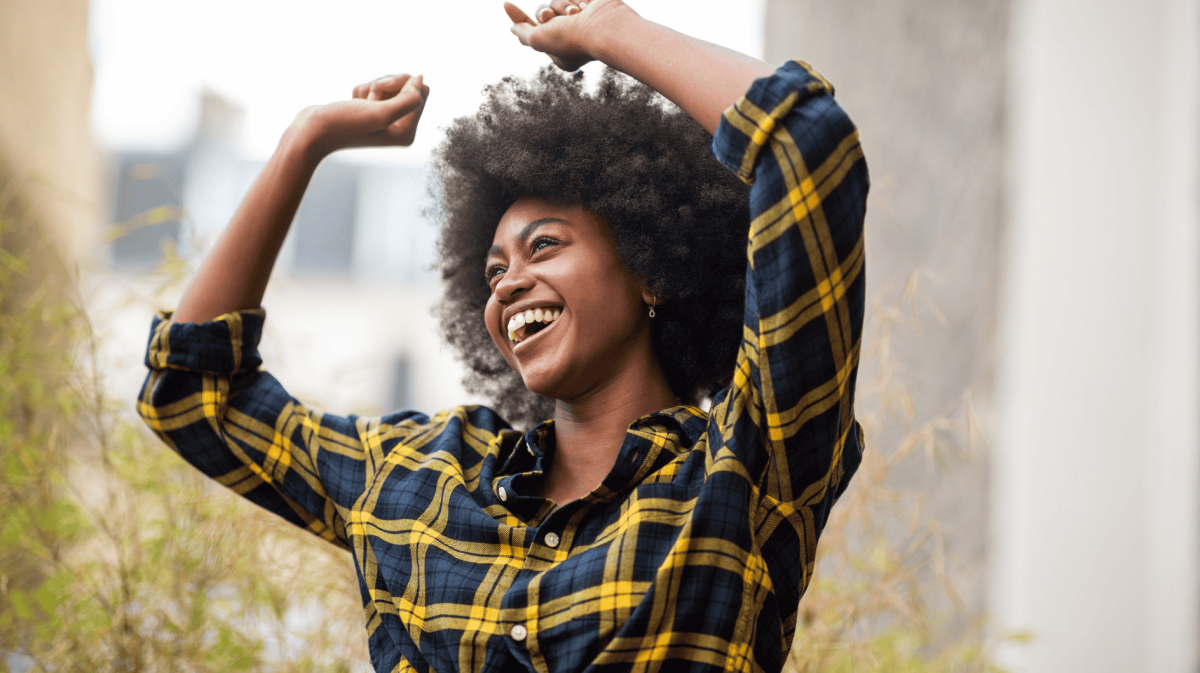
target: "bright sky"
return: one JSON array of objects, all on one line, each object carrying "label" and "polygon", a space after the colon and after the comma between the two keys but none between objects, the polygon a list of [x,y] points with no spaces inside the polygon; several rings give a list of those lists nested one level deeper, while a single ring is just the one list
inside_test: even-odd
[{"label": "bright sky", "polygon": [[[129,150],[161,150],[179,147],[190,138],[197,116],[199,93],[206,86],[246,109],[244,149],[249,157],[266,158],[295,113],[308,105],[346,98],[354,85],[391,72],[423,73],[431,92],[416,145],[409,149],[357,150],[344,156],[370,162],[422,163],[441,136],[436,130],[479,106],[482,88],[508,74],[529,75],[549,59],[520,45],[509,31],[501,0],[347,0],[337,3],[308,0],[91,0],[91,51],[95,68],[92,123],[96,137],[105,148]],[[761,57],[763,0],[629,0],[640,15],[686,33]],[[516,3],[531,13],[542,0],[520,0]]]}]

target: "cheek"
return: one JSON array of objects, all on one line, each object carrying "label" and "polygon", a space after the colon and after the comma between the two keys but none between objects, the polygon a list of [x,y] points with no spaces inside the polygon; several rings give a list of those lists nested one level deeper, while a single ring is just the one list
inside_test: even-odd
[{"label": "cheek", "polygon": [[493,341],[500,345],[500,337],[498,324],[499,322],[500,310],[498,305],[493,298],[489,298],[484,310],[482,318],[488,331],[491,336]]},{"label": "cheek", "polygon": [[500,305],[495,301],[494,296],[487,301],[482,318],[485,321],[485,325],[495,345],[505,359],[511,365],[515,367],[510,350],[508,347],[507,335],[501,332],[499,324],[502,311]]}]

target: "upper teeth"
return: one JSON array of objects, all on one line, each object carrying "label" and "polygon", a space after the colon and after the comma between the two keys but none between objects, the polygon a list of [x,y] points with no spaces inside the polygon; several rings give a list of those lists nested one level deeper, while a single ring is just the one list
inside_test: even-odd
[{"label": "upper teeth", "polygon": [[509,337],[511,341],[518,342],[522,340],[516,333],[516,331],[528,324],[536,322],[549,323],[557,319],[561,314],[561,309],[542,308],[538,308],[518,313],[512,316],[509,321],[507,327]]}]

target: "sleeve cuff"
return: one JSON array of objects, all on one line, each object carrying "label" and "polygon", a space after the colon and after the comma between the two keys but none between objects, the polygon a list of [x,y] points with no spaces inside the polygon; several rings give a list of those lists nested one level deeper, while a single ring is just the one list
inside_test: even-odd
[{"label": "sleeve cuff", "polygon": [[153,320],[145,360],[146,366],[152,369],[174,369],[228,376],[257,369],[262,363],[257,349],[265,319],[264,309],[252,309],[221,315],[211,321],[200,323],[173,323],[170,311],[160,311]]},{"label": "sleeve cuff", "polygon": [[785,63],[773,75],[756,80],[745,96],[724,112],[712,145],[715,157],[748,184],[754,181],[754,166],[760,151],[778,122],[797,104],[813,96],[825,93],[834,94],[833,86],[807,63],[798,60]]}]

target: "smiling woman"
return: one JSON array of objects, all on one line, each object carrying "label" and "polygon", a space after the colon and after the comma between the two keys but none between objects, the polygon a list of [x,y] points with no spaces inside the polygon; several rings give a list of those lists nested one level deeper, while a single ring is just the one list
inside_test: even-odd
[{"label": "smiling woman", "polygon": [[[799,601],[811,580],[819,533],[861,459],[862,435],[852,411],[863,317],[863,228],[868,178],[856,129],[834,101],[830,84],[800,61],[778,68],[647,22],[618,0],[555,0],[532,17],[506,3],[516,37],[568,71],[596,58],[642,83],[609,72],[593,95],[576,79],[545,70],[533,83],[510,79],[492,88],[478,114],[454,123],[438,156],[443,221],[444,331],[472,368],[476,384],[495,395],[497,408],[460,407],[429,416],[410,409],[371,419],[322,413],[304,407],[261,369],[257,346],[265,316],[258,304],[289,222],[318,161],[337,148],[411,143],[427,91],[420,77],[387,77],[354,89],[354,100],[308,109],[300,115],[200,270],[175,314],[161,313],[153,326],[139,411],[153,430],[203,472],[281,516],[351,550],[359,574],[373,666],[378,670],[556,670],[779,671],[796,630]],[[502,413],[537,424],[525,432],[514,430]],[[709,413],[693,405],[711,395]]]},{"label": "smiling woman", "polygon": [[[712,156],[712,137],[696,121],[639,82],[607,69],[593,93],[586,90],[581,79],[547,68],[531,81],[510,78],[490,88],[479,114],[455,121],[436,155],[435,165],[442,191],[441,269],[448,284],[441,317],[446,339],[458,349],[473,375],[467,383],[496,401],[496,409],[513,422],[530,424],[555,415],[555,398],[526,383],[503,359],[506,348],[489,348],[491,337],[477,317],[493,294],[479,282],[481,269],[504,268],[486,255],[505,211],[522,195],[537,195],[549,204],[584,206],[578,216],[599,221],[600,231],[626,270],[643,286],[638,312],[647,315],[653,302],[657,317],[647,324],[658,363],[676,399],[693,405],[729,384],[742,329],[745,263],[744,241],[749,222],[749,187]],[[611,300],[604,285],[596,283],[597,301]]]}]

